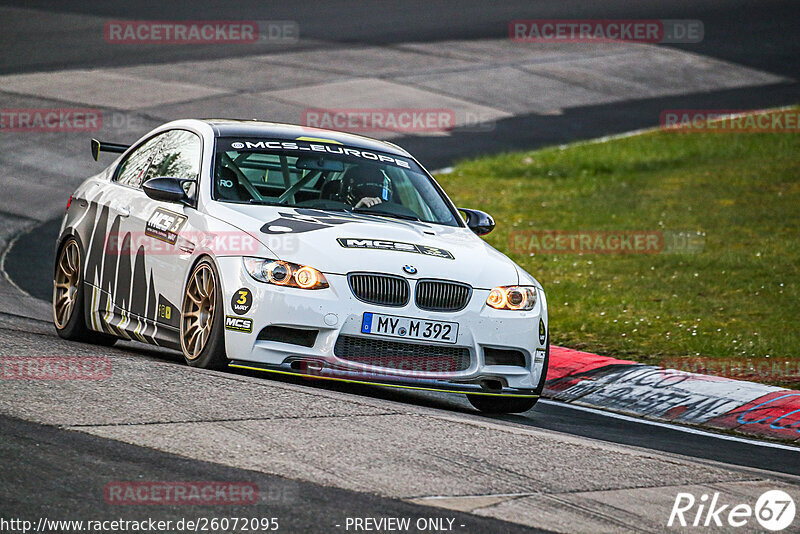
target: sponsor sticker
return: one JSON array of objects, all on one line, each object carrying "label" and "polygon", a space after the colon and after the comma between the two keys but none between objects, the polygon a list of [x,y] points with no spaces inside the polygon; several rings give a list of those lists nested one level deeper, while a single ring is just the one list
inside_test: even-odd
[{"label": "sponsor sticker", "polygon": [[178,233],[187,220],[186,216],[171,211],[163,208],[157,208],[147,221],[146,226],[145,234],[150,237],[161,240],[173,245],[177,242]]},{"label": "sponsor sticker", "polygon": [[252,333],[252,319],[239,317],[235,316],[225,316],[225,329],[245,333]]},{"label": "sponsor sticker", "polygon": [[231,139],[218,139],[218,145],[223,150],[249,151],[268,150],[294,151],[312,153],[319,155],[324,154],[349,156],[372,161],[391,164],[407,169],[411,167],[407,160],[377,152],[360,149],[356,149],[345,147],[339,144],[326,144],[297,140],[293,141],[246,139],[237,140]]},{"label": "sponsor sticker", "polygon": [[252,294],[250,290],[246,288],[238,289],[233,296],[231,302],[231,307],[234,312],[239,315],[246,314],[250,309],[252,305]]},{"label": "sponsor sticker", "polygon": [[159,318],[170,320],[172,316],[172,307],[168,305],[163,304],[159,304],[158,309],[158,314]]},{"label": "sponsor sticker", "polygon": [[546,340],[546,329],[544,324],[543,319],[540,318],[539,325],[539,331],[538,335],[540,344],[544,344]]},{"label": "sponsor sticker", "polygon": [[157,317],[158,322],[167,324],[179,328],[180,314],[176,309],[175,305],[161,295],[159,293],[157,305],[158,319]]},{"label": "sponsor sticker", "polygon": [[342,247],[351,248],[386,250],[415,253],[433,256],[448,259],[454,259],[454,256],[449,251],[436,247],[402,242],[368,239],[344,238],[338,238],[337,241]]}]

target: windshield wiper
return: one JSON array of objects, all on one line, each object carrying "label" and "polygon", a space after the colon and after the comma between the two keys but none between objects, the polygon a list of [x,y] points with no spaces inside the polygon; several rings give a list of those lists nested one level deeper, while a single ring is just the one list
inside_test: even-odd
[{"label": "windshield wiper", "polygon": [[377,210],[370,208],[353,208],[351,212],[357,213],[370,214],[378,216],[386,216],[400,219],[417,221],[421,221],[417,216],[401,214],[385,210]]},{"label": "windshield wiper", "polygon": [[265,200],[261,200],[253,198],[249,199],[248,199],[247,203],[256,205],[279,206],[285,205],[278,202]]}]

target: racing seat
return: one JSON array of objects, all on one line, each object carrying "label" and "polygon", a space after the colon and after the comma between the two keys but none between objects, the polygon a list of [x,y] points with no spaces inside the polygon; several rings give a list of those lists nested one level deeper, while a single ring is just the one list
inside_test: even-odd
[{"label": "racing seat", "polygon": [[216,198],[221,200],[238,201],[245,201],[252,197],[241,184],[237,175],[233,170],[225,166],[219,168],[215,182]]}]

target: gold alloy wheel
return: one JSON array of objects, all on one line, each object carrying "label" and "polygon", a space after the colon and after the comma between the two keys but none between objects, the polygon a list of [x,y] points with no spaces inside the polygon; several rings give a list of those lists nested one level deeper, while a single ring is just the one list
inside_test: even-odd
[{"label": "gold alloy wheel", "polygon": [[55,326],[60,330],[64,329],[70,320],[78,297],[80,274],[80,253],[76,240],[70,240],[62,249],[58,259],[56,270],[54,277],[53,308]]},{"label": "gold alloy wheel", "polygon": [[186,288],[182,309],[181,326],[181,343],[186,359],[193,360],[199,357],[210,335],[214,319],[216,292],[215,274],[208,264],[201,264],[193,273]]}]

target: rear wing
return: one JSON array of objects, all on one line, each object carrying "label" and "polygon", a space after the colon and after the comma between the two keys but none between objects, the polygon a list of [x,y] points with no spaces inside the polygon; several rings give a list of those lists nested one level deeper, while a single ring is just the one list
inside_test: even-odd
[{"label": "rear wing", "polygon": [[99,161],[99,151],[118,153],[123,153],[131,146],[122,144],[106,142],[102,142],[93,138],[91,141],[91,152],[94,160]]}]

